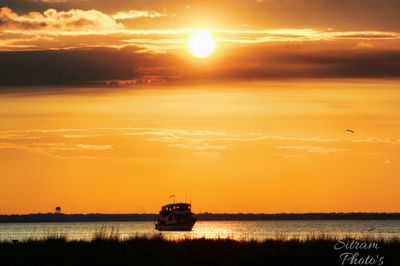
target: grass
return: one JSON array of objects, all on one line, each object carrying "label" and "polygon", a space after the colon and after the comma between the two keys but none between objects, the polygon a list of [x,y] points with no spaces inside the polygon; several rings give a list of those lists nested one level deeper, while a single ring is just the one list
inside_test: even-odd
[{"label": "grass", "polygon": [[121,240],[121,236],[119,232],[119,228],[117,227],[112,226],[109,232],[107,231],[107,227],[102,227],[98,230],[94,232],[92,239],[93,242],[110,241],[118,242]]},{"label": "grass", "polygon": [[[296,238],[287,238],[283,235],[279,235],[275,238],[262,241],[251,240],[241,241],[230,239],[192,239],[188,238],[175,241],[167,240],[160,234],[148,236],[134,236],[122,239],[117,228],[106,229],[102,228],[94,233],[91,241],[77,240],[69,240],[65,234],[50,233],[41,238],[29,238],[18,242],[6,241],[0,242],[0,265],[126,265],[269,265],[273,266],[286,265],[343,265],[339,255],[344,252],[359,252],[358,258],[374,257],[379,256],[384,258],[384,265],[400,265],[400,238],[384,239],[378,239],[366,237],[357,241],[376,242],[379,246],[379,250],[335,250],[334,246],[339,240],[326,234],[312,235],[302,239]],[[351,241],[352,239],[346,238],[341,241]]]}]

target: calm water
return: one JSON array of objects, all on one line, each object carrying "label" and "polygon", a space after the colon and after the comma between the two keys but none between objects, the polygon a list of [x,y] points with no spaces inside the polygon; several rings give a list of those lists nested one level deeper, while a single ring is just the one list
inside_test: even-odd
[{"label": "calm water", "polygon": [[[203,221],[197,222],[192,232],[161,232],[167,239],[196,238],[215,238],[254,239],[260,240],[269,238],[284,237],[293,238],[291,237],[303,238],[308,235],[322,233],[331,235],[337,237],[349,236],[356,237],[370,236],[375,237],[400,237],[400,221],[386,220],[370,220],[366,221]],[[158,233],[154,228],[154,222],[87,222],[85,223],[20,223],[0,224],[0,240],[23,239],[30,237],[35,237],[39,238],[50,234],[57,233],[66,234],[69,239],[81,239],[90,240],[95,232],[103,228],[109,232],[113,228],[118,228],[121,237],[124,238],[137,235],[145,235],[150,236]],[[370,232],[371,228],[375,228]]]}]

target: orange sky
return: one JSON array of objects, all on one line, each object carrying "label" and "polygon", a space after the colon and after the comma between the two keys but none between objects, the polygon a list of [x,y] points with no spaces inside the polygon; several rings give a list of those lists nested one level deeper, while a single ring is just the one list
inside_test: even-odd
[{"label": "orange sky", "polygon": [[[109,213],[156,212],[174,192],[181,201],[191,199],[195,212],[299,212],[400,211],[399,181],[400,109],[400,21],[398,17],[400,2],[396,0],[352,0],[340,1],[318,0],[245,0],[214,1],[202,0],[94,0],[2,0],[0,11],[0,213],[48,212],[60,205],[66,213],[105,212]],[[192,34],[200,29],[211,35],[215,43],[215,50],[210,56],[200,59],[190,54],[187,43]],[[343,132],[350,127],[355,133]]]},{"label": "orange sky", "polygon": [[[368,81],[334,81],[264,82],[260,81],[189,86],[185,85],[118,89],[111,91],[74,91],[12,94],[2,94],[0,101],[0,167],[1,175],[0,198],[2,213],[48,212],[60,204],[66,213],[97,212],[120,213],[135,212],[156,212],[161,204],[167,203],[169,194],[177,194],[177,200],[192,199],[195,211],[224,212],[261,212],[400,211],[399,178],[400,113],[399,108],[400,92],[398,82]],[[354,134],[343,132],[347,128],[354,129]]]}]

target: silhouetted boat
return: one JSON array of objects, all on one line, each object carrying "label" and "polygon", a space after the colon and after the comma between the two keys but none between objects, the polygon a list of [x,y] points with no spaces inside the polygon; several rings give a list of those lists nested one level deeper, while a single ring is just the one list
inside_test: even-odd
[{"label": "silhouetted boat", "polygon": [[196,216],[191,210],[191,204],[185,203],[174,203],[172,204],[168,204],[162,207],[159,213],[159,216],[155,228],[161,231],[191,231],[194,225],[197,220]]}]

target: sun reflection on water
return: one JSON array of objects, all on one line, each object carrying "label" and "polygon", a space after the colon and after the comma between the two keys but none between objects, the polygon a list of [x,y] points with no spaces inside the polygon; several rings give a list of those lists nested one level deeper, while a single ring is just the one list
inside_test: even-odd
[{"label": "sun reflection on water", "polygon": [[[118,222],[52,223],[0,224],[0,240],[22,239],[26,239],[30,237],[39,238],[51,234],[61,234],[65,235],[70,239],[76,239],[91,240],[95,232],[102,228],[104,228],[109,231],[113,228],[117,228],[120,239],[125,239],[138,236],[153,237],[161,236],[169,240],[195,239],[199,238],[214,239],[254,240],[259,241],[267,239],[274,239],[283,240],[295,238],[300,239],[306,239],[311,237],[320,236],[339,238],[347,237],[358,238],[368,237],[373,238],[389,238],[396,237],[400,238],[400,221],[392,220],[383,220],[379,221],[198,221],[191,232],[175,232],[169,231],[159,232],[154,229],[154,222]],[[370,228],[377,228],[370,232]]]}]

